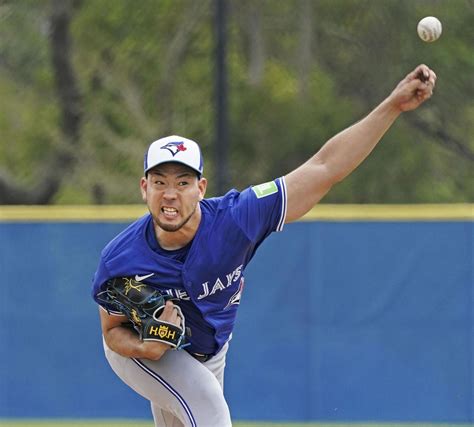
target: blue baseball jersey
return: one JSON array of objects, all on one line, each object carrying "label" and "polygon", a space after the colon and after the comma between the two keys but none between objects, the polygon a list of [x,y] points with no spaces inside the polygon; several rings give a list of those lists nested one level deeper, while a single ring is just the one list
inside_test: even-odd
[{"label": "blue baseball jersey", "polygon": [[93,282],[92,297],[110,312],[115,313],[111,307],[107,307],[97,299],[97,294],[104,290],[107,281],[112,278],[136,276],[145,283],[177,298],[186,320],[186,326],[190,328],[189,351],[215,355],[228,340],[232,332],[244,283],[244,270],[259,246],[272,232],[282,230],[285,221],[287,200],[284,178],[279,178],[273,181],[248,188],[241,192],[232,190],[222,197],[205,199],[200,202],[202,218],[195,236],[188,246],[179,251],[165,251],[159,247],[154,236],[152,217],[149,213],[131,224],[104,248]]}]

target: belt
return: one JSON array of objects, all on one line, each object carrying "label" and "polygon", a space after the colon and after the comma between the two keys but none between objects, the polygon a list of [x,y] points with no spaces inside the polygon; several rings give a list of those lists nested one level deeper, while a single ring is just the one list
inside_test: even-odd
[{"label": "belt", "polygon": [[197,360],[202,363],[206,362],[212,358],[213,356],[212,354],[208,354],[194,353],[189,352],[189,354]]}]

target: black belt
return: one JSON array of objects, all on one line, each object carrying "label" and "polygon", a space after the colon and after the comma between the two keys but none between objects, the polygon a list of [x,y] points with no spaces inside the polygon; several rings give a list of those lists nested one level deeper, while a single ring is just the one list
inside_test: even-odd
[{"label": "black belt", "polygon": [[212,354],[208,354],[194,353],[189,352],[189,354],[197,360],[202,363],[206,362],[212,358],[213,356]]}]

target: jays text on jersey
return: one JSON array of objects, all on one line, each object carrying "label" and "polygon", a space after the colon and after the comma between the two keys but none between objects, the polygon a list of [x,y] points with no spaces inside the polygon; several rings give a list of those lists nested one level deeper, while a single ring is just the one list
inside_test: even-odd
[{"label": "jays text on jersey", "polygon": [[[186,324],[191,330],[189,351],[215,355],[228,340],[233,328],[244,281],[243,272],[258,247],[271,232],[282,230],[286,214],[286,190],[284,178],[279,178],[274,181],[248,188],[241,192],[232,190],[222,197],[206,199],[200,202],[202,217],[198,230],[190,245],[179,251],[172,251],[168,254],[158,246],[154,235],[151,215],[146,215],[130,225],[104,248],[93,282],[92,296],[98,302],[96,297],[110,278],[125,277],[135,276],[135,280],[144,282],[179,299],[179,304],[186,318]],[[112,312],[111,307],[103,307]]]}]

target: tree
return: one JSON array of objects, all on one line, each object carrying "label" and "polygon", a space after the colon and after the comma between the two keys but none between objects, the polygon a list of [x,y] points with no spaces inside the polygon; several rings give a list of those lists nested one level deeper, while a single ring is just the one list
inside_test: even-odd
[{"label": "tree", "polygon": [[80,142],[81,108],[81,98],[77,87],[75,75],[71,61],[71,48],[70,23],[73,10],[73,0],[55,0],[51,3],[53,7],[49,20],[50,32],[49,36],[51,56],[51,61],[55,84],[60,110],[60,125],[62,141],[50,154],[49,158],[42,164],[42,173],[39,175],[35,186],[23,185],[2,169],[0,177],[0,203],[7,204],[49,204],[57,192],[64,178],[76,163],[75,150]]},{"label": "tree", "polygon": [[[407,0],[269,0],[249,1],[231,0],[228,37],[230,173],[232,186],[239,188],[276,178],[302,163],[335,133],[363,116],[391,90],[402,76],[420,62],[428,63],[439,74],[435,97],[418,111],[402,116],[367,162],[329,193],[323,202],[352,203],[468,202],[473,200],[474,122],[473,87],[474,61],[471,51],[474,44],[474,9],[468,0],[414,2]],[[140,203],[137,183],[141,173],[140,161],[148,144],[158,137],[173,133],[193,138],[201,143],[205,157],[205,175],[212,177],[215,172],[213,151],[214,117],[214,68],[213,2],[189,0],[121,0],[41,1],[4,2],[0,10],[0,195],[0,203]],[[415,33],[418,20],[429,13],[439,17],[445,26],[444,33],[436,43],[423,43]],[[215,195],[216,187],[211,178],[208,194]]]}]

